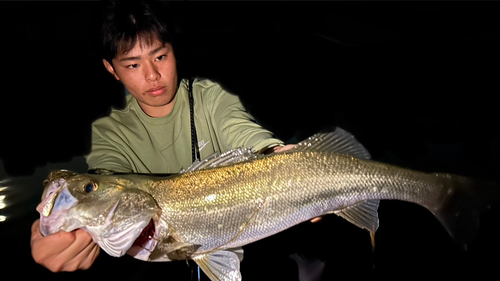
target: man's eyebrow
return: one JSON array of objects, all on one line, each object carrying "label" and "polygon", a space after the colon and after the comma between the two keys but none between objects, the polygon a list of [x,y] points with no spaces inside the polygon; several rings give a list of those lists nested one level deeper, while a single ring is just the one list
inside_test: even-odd
[{"label": "man's eyebrow", "polygon": [[[139,60],[140,60],[141,57],[139,56],[135,57],[125,57],[121,59],[120,58],[120,62],[126,61]],[[153,50],[148,53],[149,55],[153,55],[157,53],[162,49],[166,48],[166,46],[159,46],[159,47]]]},{"label": "man's eyebrow", "polygon": [[166,46],[162,45],[164,46],[159,46],[159,47],[155,49],[150,52],[149,51],[149,55],[153,55],[160,51],[162,49],[166,48]]},{"label": "man's eyebrow", "polygon": [[127,57],[120,59],[120,62],[126,61],[139,60],[140,60],[140,56],[138,57]]}]

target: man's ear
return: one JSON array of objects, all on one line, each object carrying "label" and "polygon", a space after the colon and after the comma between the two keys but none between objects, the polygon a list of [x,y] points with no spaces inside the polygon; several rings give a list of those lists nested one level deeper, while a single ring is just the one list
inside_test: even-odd
[{"label": "man's ear", "polygon": [[116,74],[113,67],[106,59],[102,59],[102,61],[104,65],[108,72],[114,76],[116,80],[120,80],[118,76]]}]

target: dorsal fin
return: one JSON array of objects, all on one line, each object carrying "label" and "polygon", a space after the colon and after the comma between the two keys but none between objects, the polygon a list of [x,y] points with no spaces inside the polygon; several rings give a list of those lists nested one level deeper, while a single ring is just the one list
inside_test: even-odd
[{"label": "dorsal fin", "polygon": [[255,158],[258,154],[252,151],[252,147],[248,148],[240,148],[234,149],[220,155],[218,152],[214,153],[205,159],[201,161],[197,160],[191,166],[186,169],[181,171],[180,173],[190,172],[207,168],[211,168],[244,161],[249,160]]},{"label": "dorsal fin", "polygon": [[334,130],[325,130],[317,133],[303,141],[299,142],[293,149],[289,150],[290,152],[297,151],[332,151],[341,154],[347,154],[360,159],[370,159],[371,157],[368,151],[357,141],[353,135],[338,127]]}]

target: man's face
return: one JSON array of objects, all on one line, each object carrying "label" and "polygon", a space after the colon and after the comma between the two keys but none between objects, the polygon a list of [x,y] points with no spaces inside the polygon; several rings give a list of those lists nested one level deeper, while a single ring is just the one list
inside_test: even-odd
[{"label": "man's face", "polygon": [[171,112],[174,103],[174,99],[177,89],[177,78],[176,61],[172,47],[169,43],[163,44],[157,40],[153,45],[142,44],[138,41],[134,47],[129,51],[123,54],[117,54],[112,61],[112,65],[105,60],[103,62],[106,68],[115,78],[123,83],[132,96],[136,98],[143,111],[150,116],[155,117],[165,116]]}]

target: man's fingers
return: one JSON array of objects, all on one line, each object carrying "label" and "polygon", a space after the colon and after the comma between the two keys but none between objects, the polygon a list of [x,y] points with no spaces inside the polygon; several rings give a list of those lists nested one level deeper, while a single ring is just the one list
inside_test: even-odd
[{"label": "man's fingers", "polygon": [[32,257],[37,263],[42,265],[48,269],[53,272],[59,272],[64,266],[66,260],[60,258],[61,253],[63,253],[75,240],[75,236],[73,233],[59,232],[52,235],[45,237],[35,238],[32,242]]},{"label": "man's fingers", "polygon": [[74,242],[76,237],[73,233],[69,233],[62,231],[46,237],[42,236],[39,230],[39,219],[33,223],[32,228],[31,245],[32,251],[32,255],[34,259],[37,263],[43,263],[46,259],[63,251]]},{"label": "man's fingers", "polygon": [[[88,269],[93,263],[99,252],[99,246],[91,241],[93,240],[90,238],[90,242],[87,236],[91,236],[86,233],[78,233],[78,230],[76,234],[77,238],[74,244],[78,244],[85,247],[79,252],[61,268],[61,271],[74,271],[80,269]],[[80,248],[75,246],[72,250],[77,250]]]},{"label": "man's fingers", "polygon": [[79,269],[85,270],[89,269],[96,259],[100,252],[100,248],[97,244],[93,244],[93,246],[88,246],[91,247],[91,251],[80,264]]},{"label": "man's fingers", "polygon": [[58,261],[63,262],[63,267],[60,269],[63,271],[72,271],[76,270],[82,261],[91,251],[94,244],[91,237],[88,233],[83,230],[77,230],[73,232],[75,238],[74,242],[61,252],[56,258],[54,259]]},{"label": "man's fingers", "polygon": [[316,217],[312,219],[311,222],[314,223],[318,222],[323,218],[321,217]]},{"label": "man's fingers", "polygon": [[99,246],[92,241],[92,237],[85,230],[78,230],[71,232],[60,231],[54,234],[45,237],[40,234],[39,227],[39,219],[33,223],[31,241],[32,255],[35,261],[54,272],[65,271],[74,271],[78,269],[88,269],[93,263],[99,252]]},{"label": "man's fingers", "polygon": [[274,147],[274,152],[276,153],[285,151],[290,149],[296,146],[294,145],[296,144],[287,144],[289,145],[281,146]]},{"label": "man's fingers", "polygon": [[[87,246],[73,259],[68,263],[68,268],[63,269],[63,271],[74,271],[78,269],[84,270],[89,269],[91,265],[92,265],[99,254],[101,248],[97,244],[93,242],[90,235],[82,230],[76,230],[77,241],[81,240],[83,246],[88,242]],[[90,237],[90,241],[89,242],[89,237]]]}]

